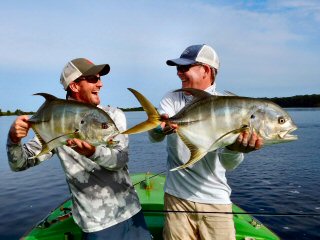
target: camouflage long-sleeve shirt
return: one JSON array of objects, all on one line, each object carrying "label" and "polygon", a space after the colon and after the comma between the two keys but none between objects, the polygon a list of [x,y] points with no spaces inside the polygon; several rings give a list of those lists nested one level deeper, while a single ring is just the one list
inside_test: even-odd
[{"label": "camouflage long-sleeve shirt", "polygon": [[[41,145],[38,139],[35,137],[25,144],[13,144],[8,136],[7,147],[7,151],[10,168],[14,171],[20,171],[35,166],[57,154],[60,159],[72,195],[73,207],[72,211],[75,222],[86,232],[92,232],[101,230],[128,219],[140,211],[141,207],[138,198],[131,181],[127,167],[128,159],[128,135],[118,135],[114,140],[120,142],[111,149],[101,145],[96,147],[95,153],[89,158],[79,154],[69,147],[65,146],[59,147],[49,153],[34,159],[28,159],[38,154],[41,150]],[[126,121],[124,113],[121,110],[114,108],[105,109],[117,126],[120,132],[126,129]]]}]

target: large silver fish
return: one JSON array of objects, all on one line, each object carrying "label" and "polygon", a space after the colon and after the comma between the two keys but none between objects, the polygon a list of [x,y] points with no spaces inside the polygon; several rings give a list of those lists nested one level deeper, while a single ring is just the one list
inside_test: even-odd
[{"label": "large silver fish", "polygon": [[[172,170],[185,168],[195,163],[205,156],[209,151],[213,151],[219,148],[227,146],[235,142],[241,132],[249,129],[254,131],[264,139],[264,145],[274,144],[296,140],[297,136],[289,134],[297,128],[288,113],[279,106],[271,101],[246,97],[232,96],[215,96],[201,90],[193,89],[180,89],[179,91],[185,91],[194,96],[193,100],[174,116],[165,121],[178,125],[176,132],[189,149],[191,154],[189,160],[184,164]],[[125,134],[129,134],[141,132],[149,130],[159,125],[162,121],[160,115],[151,103],[141,94],[133,89],[129,89],[136,97],[148,115],[148,120],[124,132]]]},{"label": "large silver fish", "polygon": [[59,99],[49,94],[43,93],[38,93],[33,95],[42,95],[46,100],[42,106],[38,110],[29,120],[31,126],[42,145],[42,150],[35,158],[49,152],[55,148],[66,144],[66,140],[72,138],[76,138],[84,140],[93,145],[97,145],[104,144],[112,146],[112,138],[120,133],[113,121],[107,113],[101,109],[92,105],[76,101]]}]

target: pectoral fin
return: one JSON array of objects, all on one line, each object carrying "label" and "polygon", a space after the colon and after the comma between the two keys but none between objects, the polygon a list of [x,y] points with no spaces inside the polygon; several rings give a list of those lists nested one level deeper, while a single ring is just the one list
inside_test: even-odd
[{"label": "pectoral fin", "polygon": [[213,151],[221,147],[224,147],[233,143],[237,137],[240,133],[249,129],[250,129],[248,125],[243,125],[243,126],[237,129],[235,129],[226,133],[221,136],[211,145],[210,150],[211,151]]}]

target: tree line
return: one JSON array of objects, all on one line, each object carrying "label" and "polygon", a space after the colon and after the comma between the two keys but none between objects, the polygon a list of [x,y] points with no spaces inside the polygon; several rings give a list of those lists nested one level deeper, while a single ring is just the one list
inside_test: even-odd
[{"label": "tree line", "polygon": [[[299,95],[290,97],[270,98],[261,98],[264,99],[269,100],[275,103],[284,108],[307,108],[320,107],[320,94],[314,94],[310,95]],[[31,115],[35,113],[36,112],[26,112],[19,109],[18,109],[13,112],[9,111],[10,110],[3,112],[0,108],[0,116],[21,115]],[[126,111],[143,111],[143,107],[136,107],[132,108],[120,108],[121,110]]]},{"label": "tree line", "polygon": [[265,98],[263,99],[268,99],[284,108],[303,108],[303,107],[307,108],[320,107],[320,95],[316,94],[311,94],[313,95],[299,95],[291,97],[273,98]]},{"label": "tree line", "polygon": [[19,109],[18,109],[13,112],[12,112],[9,110],[8,110],[4,112],[0,109],[0,116],[6,116],[17,115],[21,116],[19,115],[31,115],[35,113],[35,112],[30,111],[30,112],[23,111]]}]

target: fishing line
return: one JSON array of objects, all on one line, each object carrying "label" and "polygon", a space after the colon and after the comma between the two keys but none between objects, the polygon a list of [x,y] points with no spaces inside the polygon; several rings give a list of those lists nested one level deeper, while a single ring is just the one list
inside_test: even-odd
[{"label": "fishing line", "polygon": [[211,214],[223,214],[246,215],[265,216],[290,216],[309,217],[320,217],[320,213],[269,213],[249,212],[226,212],[202,211],[185,211],[165,210],[143,210],[143,212],[150,213],[154,212],[159,213],[192,213]]},{"label": "fishing line", "polygon": [[[154,210],[150,209],[152,210],[143,210],[143,212],[148,213],[192,213],[211,214],[224,214],[241,215],[245,215],[264,216],[279,216],[277,217],[286,216],[307,217],[320,217],[320,213],[271,213],[251,212],[225,212],[205,211],[185,211],[165,210]],[[149,177],[149,179],[153,178],[166,172],[166,170],[163,171]],[[135,186],[141,183],[147,181],[144,179],[134,184],[133,186]]]},{"label": "fishing line", "polygon": [[[150,179],[155,177],[166,172],[166,170],[163,171],[158,173],[154,175],[152,175],[148,178]],[[145,179],[141,180],[141,181],[134,184],[132,185],[135,186],[141,183],[146,181],[146,179]]]}]

